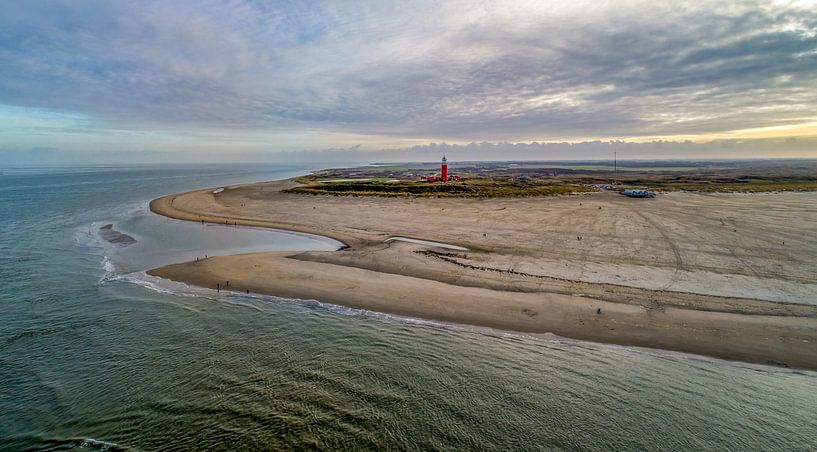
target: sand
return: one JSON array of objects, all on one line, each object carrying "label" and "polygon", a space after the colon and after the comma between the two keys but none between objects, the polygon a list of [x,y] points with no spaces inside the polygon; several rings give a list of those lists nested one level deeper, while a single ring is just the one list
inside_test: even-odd
[{"label": "sand", "polygon": [[[319,301],[387,313],[536,334],[551,333],[575,339],[676,350],[736,360],[817,369],[817,210],[817,193],[742,195],[673,193],[650,199],[629,199],[612,193],[515,199],[428,199],[313,196],[281,193],[294,182],[280,181],[229,187],[216,194],[210,189],[159,198],[150,204],[154,212],[185,220],[269,227],[328,236],[343,242],[349,247],[339,252],[265,253],[211,258],[152,270],[153,275],[213,288],[230,280],[230,289]],[[465,251],[399,241],[384,242],[393,237],[404,237],[465,247]]]},{"label": "sand", "polygon": [[122,247],[126,247],[136,243],[136,239],[113,228],[113,224],[106,224],[99,228],[98,232],[101,238],[111,243],[116,244]]}]

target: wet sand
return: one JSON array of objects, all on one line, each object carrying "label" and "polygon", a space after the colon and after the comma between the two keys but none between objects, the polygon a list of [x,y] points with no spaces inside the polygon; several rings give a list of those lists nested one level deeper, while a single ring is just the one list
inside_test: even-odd
[{"label": "wet sand", "polygon": [[98,232],[101,238],[111,243],[116,244],[123,247],[126,247],[136,243],[137,241],[132,237],[114,229],[112,224],[107,224],[99,228]]},{"label": "wet sand", "polygon": [[[569,338],[682,351],[736,360],[817,369],[817,305],[817,280],[817,194],[811,193],[736,195],[666,194],[654,199],[634,200],[609,193],[543,198],[503,199],[414,199],[333,197],[281,193],[291,180],[229,187],[216,194],[210,189],[159,198],[151,203],[152,211],[178,219],[278,228],[333,237],[349,246],[339,252],[265,253],[211,258],[152,270],[150,274],[212,288],[230,281],[229,289],[320,301],[381,312],[537,334],[552,333]],[[468,252],[399,241],[383,243],[392,236],[450,244],[467,248]]]}]

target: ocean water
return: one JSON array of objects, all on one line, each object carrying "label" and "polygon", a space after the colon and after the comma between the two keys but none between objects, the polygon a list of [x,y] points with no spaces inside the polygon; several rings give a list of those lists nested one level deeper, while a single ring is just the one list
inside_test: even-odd
[{"label": "ocean water", "polygon": [[[355,311],[321,303],[210,291],[146,277],[144,270],[163,264],[208,255],[279,249],[335,249],[332,240],[261,230],[181,222],[150,214],[146,203],[156,196],[185,190],[292,176],[312,167],[250,166],[180,166],[1,169],[0,192],[0,450],[146,450],[371,449],[412,450],[817,450],[817,373],[735,363],[683,354],[525,336]],[[98,227],[107,224],[134,237],[138,243],[124,248],[99,239]]]}]

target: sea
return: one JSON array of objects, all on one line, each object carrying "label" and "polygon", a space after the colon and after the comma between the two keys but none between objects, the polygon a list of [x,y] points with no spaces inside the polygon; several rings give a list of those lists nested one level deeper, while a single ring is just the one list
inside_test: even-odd
[{"label": "sea", "polygon": [[[318,165],[187,165],[0,168],[0,450],[152,451],[157,450],[749,450],[817,450],[817,373],[725,361],[687,354],[583,342],[556,337],[545,338],[348,309],[321,302],[212,291],[149,277],[144,270],[197,257],[269,250],[334,250],[339,244],[326,238],[266,230],[184,222],[151,214],[147,203],[157,196],[199,188],[291,177],[319,168]],[[98,228],[107,225],[137,240],[129,246],[104,241]]]}]

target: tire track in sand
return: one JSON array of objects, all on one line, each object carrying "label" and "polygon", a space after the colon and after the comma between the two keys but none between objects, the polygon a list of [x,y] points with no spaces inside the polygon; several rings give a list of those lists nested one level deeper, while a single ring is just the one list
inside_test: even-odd
[{"label": "tire track in sand", "polygon": [[645,221],[652,227],[656,229],[670,247],[675,259],[675,270],[667,283],[657,290],[668,290],[673,284],[679,280],[680,273],[684,268],[683,258],[677,245],[670,237],[665,230],[654,221],[641,212],[631,207],[629,207],[632,212],[637,215]]}]

